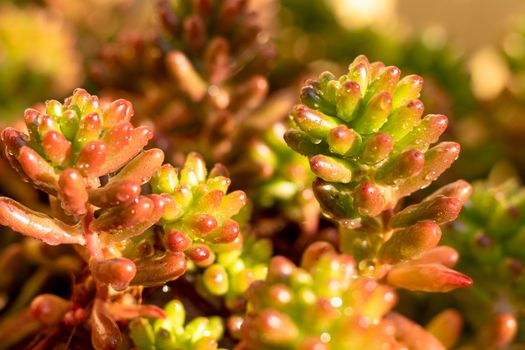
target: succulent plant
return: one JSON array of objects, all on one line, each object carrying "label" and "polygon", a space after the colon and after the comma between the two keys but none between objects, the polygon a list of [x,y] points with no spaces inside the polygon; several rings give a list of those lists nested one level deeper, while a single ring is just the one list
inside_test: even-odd
[{"label": "succulent plant", "polygon": [[159,195],[149,194],[141,195],[141,188],[161,165],[164,157],[162,151],[155,149],[141,151],[153,135],[151,129],[144,127],[134,128],[129,121],[133,114],[133,109],[129,101],[119,100],[109,103],[100,103],[97,97],[88,94],[85,90],[78,89],[62,104],[54,100],[47,101],[44,112],[28,108],[24,114],[28,135],[9,127],[2,132],[2,139],[6,147],[6,155],[12,165],[26,181],[48,194],[53,217],[34,211],[5,196],[0,199],[0,222],[23,235],[38,239],[49,245],[72,244],[79,246],[79,253],[86,261],[96,283],[97,294],[91,314],[93,344],[97,349],[118,346],[121,336],[115,321],[108,313],[108,287],[123,291],[130,285],[162,284],[181,275],[185,270],[185,256],[180,253],[140,254],[124,257],[124,253],[134,237],[141,235],[159,220],[164,210],[165,200]]},{"label": "succulent plant", "polygon": [[167,247],[174,252],[183,252],[199,266],[208,266],[216,260],[216,252],[220,250],[222,245],[239,240],[240,226],[231,216],[237,215],[246,202],[246,194],[241,191],[236,191],[226,194],[231,180],[225,176],[225,169],[221,166],[214,167],[208,175],[205,163],[201,156],[190,152],[180,172],[169,164],[163,165],[153,180],[153,192],[164,193],[167,201],[165,210],[161,218]]},{"label": "succulent plant", "polygon": [[[158,129],[158,142],[178,164],[185,154],[194,151],[201,153],[208,162],[227,162],[242,146],[242,139],[256,130],[260,130],[283,117],[291,104],[289,94],[278,94],[267,101],[268,83],[264,76],[275,52],[258,23],[257,14],[249,8],[246,1],[232,0],[180,2],[159,1],[157,10],[162,27],[150,36],[133,35],[102,50],[100,59],[92,64],[93,77],[105,91],[117,90],[119,94],[127,93],[135,102],[142,117],[152,120]],[[135,80],[129,83],[130,76]]]},{"label": "succulent plant", "polygon": [[[80,88],[62,104],[54,100],[47,101],[44,110],[27,109],[24,115],[28,134],[9,128],[1,133],[8,160],[24,179],[49,195],[52,216],[34,211],[7,197],[0,197],[0,223],[26,236],[38,239],[49,245],[75,244],[80,255],[87,263],[93,281],[87,288],[96,290],[91,316],[93,346],[98,349],[118,347],[121,337],[110,310],[121,307],[110,292],[115,290],[127,295],[128,286],[148,286],[161,285],[182,275],[186,269],[186,256],[201,263],[205,260],[210,264],[214,261],[206,244],[215,246],[235,240],[239,233],[239,225],[230,218],[244,205],[245,195],[240,191],[225,195],[230,180],[219,173],[222,167],[216,167],[207,180],[205,162],[196,154],[190,154],[178,177],[177,170],[169,165],[161,166],[165,155],[158,149],[142,150],[153,135],[149,127],[133,127],[130,120],[134,113],[132,105],[126,100],[104,102]],[[147,183],[154,177],[150,186],[161,193],[148,193]],[[133,315],[140,315],[140,311],[129,312]],[[137,305],[138,309],[148,307]]]},{"label": "succulent plant", "polygon": [[[458,250],[462,258],[457,268],[474,279],[475,284],[472,288],[451,294],[459,300],[456,307],[463,311],[468,325],[478,331],[478,344],[490,344],[487,335],[494,331],[491,342],[499,343],[500,348],[512,341],[515,335],[520,334],[516,328],[524,326],[523,312],[525,308],[524,299],[525,287],[523,275],[523,267],[525,263],[525,257],[521,248],[525,230],[523,211],[525,210],[524,191],[513,178],[501,183],[479,182],[475,184],[472,196],[457,220],[447,230],[444,241]],[[499,323],[510,327],[502,327],[499,332],[494,325]],[[521,336],[516,341],[525,341]]]},{"label": "succulent plant", "polygon": [[[395,292],[389,287],[367,277],[358,277],[353,257],[343,254],[339,254],[327,243],[319,242],[313,244],[305,252],[299,268],[283,256],[274,257],[270,263],[266,281],[254,282],[248,291],[249,311],[241,327],[241,343],[234,349],[351,349],[400,349],[408,347],[412,349],[445,349],[431,334],[397,314],[386,315],[397,301]],[[426,344],[422,348],[416,344]]]},{"label": "succulent plant", "polygon": [[166,314],[166,318],[156,320],[152,323],[144,318],[140,318],[133,320],[130,324],[130,336],[138,350],[167,350],[171,349],[190,350],[219,350],[218,343],[224,331],[224,327],[222,319],[218,316],[210,317],[198,317],[191,320],[185,326],[185,321],[186,315],[184,305],[178,300],[173,300],[165,305],[164,310]]},{"label": "succulent plant", "polygon": [[349,66],[349,73],[337,78],[328,72],[321,74],[318,81],[310,80],[302,90],[301,99],[303,103],[294,107],[292,117],[294,124],[285,134],[285,139],[291,148],[309,157],[311,169],[317,177],[312,185],[325,215],[335,219],[353,219],[362,216],[374,216],[395,205],[399,199],[427,186],[452,164],[459,154],[459,145],[452,142],[443,142],[430,149],[430,145],[437,141],[447,125],[447,117],[431,114],[421,119],[423,105],[418,99],[422,86],[422,77],[410,75],[400,80],[400,71],[396,66],[385,67],[382,62],[369,63],[366,57],[360,56]]},{"label": "succulent plant", "polygon": [[[474,189],[463,179],[444,185],[458,173],[467,178],[484,173],[501,148],[519,162],[523,110],[521,28],[504,41],[503,51],[512,73],[511,85],[495,100],[482,104],[474,100],[461,58],[441,42],[431,43],[427,34],[410,38],[369,28],[353,29],[339,21],[327,1],[161,0],[155,2],[90,0],[79,4],[58,0],[32,2],[31,8],[0,5],[0,91],[0,118],[21,106],[34,106],[24,112],[24,123],[3,122],[0,171],[4,176],[0,188],[0,349],[188,349],[205,350],[310,349],[513,350],[525,348],[522,217],[524,192],[517,182],[479,182]],[[327,72],[307,81],[294,108],[293,84],[321,68],[338,72],[338,63],[360,53],[397,65],[389,66],[358,55],[341,77]],[[63,103],[53,100],[34,105],[34,101],[60,95],[83,80],[78,63],[85,62],[87,84],[99,97],[77,88]],[[472,153],[436,184],[435,180],[456,161],[461,146],[449,139],[460,140]],[[449,121],[443,114],[423,115],[423,107],[452,116],[446,142],[438,142]],[[11,168],[33,193],[13,184],[5,168]],[[23,37],[39,27],[34,43]],[[478,124],[471,123],[482,110],[488,115]],[[485,129],[473,139],[481,123]],[[87,17],[86,8],[97,12]],[[94,20],[105,26],[91,27]]]},{"label": "succulent plant", "polygon": [[454,220],[470,193],[470,185],[462,180],[446,186],[421,202],[400,210],[398,203],[400,199],[428,185],[450,166],[459,154],[459,144],[452,142],[443,142],[429,149],[447,127],[447,118],[442,115],[428,115],[422,119],[423,105],[418,99],[423,79],[412,74],[401,79],[398,67],[385,67],[382,62],[369,63],[366,57],[360,56],[349,66],[349,73],[338,78],[327,72],[321,74],[318,81],[309,80],[301,93],[302,104],[295,106],[291,116],[294,125],[285,133],[285,141],[296,151],[309,157],[311,169],[317,177],[313,183],[313,189],[324,214],[339,225],[341,233],[340,244],[342,251],[351,253],[357,259],[360,272],[381,278],[388,273],[387,279],[392,285],[413,290],[444,291],[472,284],[469,278],[450,269],[457,260],[457,252],[445,247],[437,247],[441,237],[440,224]]},{"label": "succulent plant", "polygon": [[[6,155],[12,165],[27,182],[49,194],[55,218],[34,212],[9,198],[2,198],[2,223],[27,236],[39,239],[50,245],[65,244],[77,244],[86,248],[95,265],[105,262],[104,256],[115,256],[115,252],[103,251],[103,244],[110,246],[141,234],[159,220],[164,208],[164,200],[158,195],[141,195],[141,188],[161,165],[163,160],[163,152],[157,149],[141,152],[153,135],[151,129],[146,127],[134,128],[129,121],[133,114],[133,108],[128,101],[118,100],[111,103],[101,104],[96,96],[89,95],[85,90],[78,89],[62,104],[54,100],[47,101],[45,111],[27,109],[24,114],[28,135],[11,128],[2,131],[2,139],[6,146]],[[105,268],[120,266],[130,272],[132,278],[133,263],[114,257]],[[103,185],[99,179],[120,169],[118,173],[106,179]],[[120,287],[125,287],[129,280]]]},{"label": "succulent plant", "polygon": [[192,263],[187,269],[197,275],[197,291],[208,297],[223,297],[227,308],[234,312],[244,312],[244,293],[254,280],[265,278],[267,265],[272,253],[271,241],[258,238],[248,232],[241,233],[241,227],[236,220],[243,221],[240,211],[246,203],[247,198],[244,192],[239,190],[226,194],[231,180],[225,176],[225,168],[217,164],[208,175],[203,158],[195,153],[190,153],[180,171],[168,164],[164,164],[152,180],[153,191],[170,195],[172,200],[168,201],[161,222],[165,235],[166,244],[170,250],[185,253]]}]

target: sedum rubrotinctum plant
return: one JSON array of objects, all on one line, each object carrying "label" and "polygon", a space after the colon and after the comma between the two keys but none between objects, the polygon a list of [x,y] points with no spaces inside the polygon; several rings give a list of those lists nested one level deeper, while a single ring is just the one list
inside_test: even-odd
[{"label": "sedum rubrotinctum plant", "polygon": [[235,350],[290,349],[429,349],[435,350],[445,349],[435,337],[421,327],[398,314],[389,312],[396,302],[396,295],[392,288],[383,284],[372,278],[359,276],[353,258],[345,254],[338,254],[332,246],[325,242],[316,242],[308,247],[303,256],[300,267],[295,266],[289,259],[281,256],[274,257],[270,263],[267,280],[253,283],[248,292],[249,310],[240,330],[241,340]]},{"label": "sedum rubrotinctum plant", "polygon": [[[165,151],[170,162],[180,165],[185,154],[191,151],[198,151],[206,161],[220,162],[228,166],[235,187],[244,189],[257,207],[274,207],[277,203],[286,205],[287,218],[297,222],[311,221],[310,227],[316,228],[316,220],[304,218],[310,213],[317,218],[317,208],[310,189],[302,178],[294,179],[287,178],[288,169],[302,171],[305,167],[288,164],[292,152],[284,143],[280,134],[278,143],[270,141],[272,124],[285,118],[293,103],[293,95],[288,88],[272,92],[267,77],[276,53],[268,32],[259,19],[261,13],[247,1],[231,0],[163,1],[157,2],[156,11],[158,21],[152,33],[142,33],[119,37],[117,41],[102,47],[99,58],[90,64],[91,78],[103,92],[132,99],[141,120],[146,120],[156,126],[155,143]],[[258,151],[266,152],[263,159],[253,159]],[[252,151],[244,152],[248,148]]]},{"label": "sedum rubrotinctum plant", "polygon": [[97,349],[119,348],[123,340],[116,321],[139,316],[164,317],[164,312],[157,307],[139,305],[135,297],[140,289],[150,286],[162,285],[181,276],[186,270],[186,260],[213,263],[209,246],[217,247],[238,239],[239,225],[230,218],[245,204],[245,195],[240,191],[225,195],[229,182],[218,166],[208,175],[203,160],[196,154],[190,154],[179,173],[169,166],[161,166],[165,155],[158,149],[142,150],[154,134],[149,127],[134,127],[130,122],[133,112],[132,104],[125,100],[103,102],[80,88],[62,104],[55,100],[46,101],[45,110],[26,109],[24,116],[28,133],[9,128],[1,132],[8,160],[24,179],[49,195],[51,216],[33,211],[12,199],[4,197],[0,198],[0,223],[26,236],[36,238],[50,245],[73,244],[88,266],[91,276],[84,288],[95,290],[93,300],[89,300],[86,305],[76,305],[52,296],[38,296],[31,307],[31,314],[44,326],[64,322],[69,325],[81,323],[89,314],[93,346]]},{"label": "sedum rubrotinctum plant", "polygon": [[183,304],[177,300],[171,300],[164,308],[167,316],[163,319],[157,319],[152,325],[146,318],[140,318],[133,320],[130,324],[130,335],[134,343],[139,350],[169,350],[173,349],[188,350],[214,350],[218,349],[218,341],[222,336],[224,332],[224,326],[221,318],[217,316],[211,317],[196,317],[185,325],[186,312]]},{"label": "sedum rubrotinctum plant", "polygon": [[[476,283],[472,288],[452,293],[457,303],[457,308],[461,310],[468,326],[476,331],[477,335],[471,342],[478,346],[489,346],[502,348],[512,343],[518,346],[523,346],[525,339],[523,335],[525,303],[525,284],[524,275],[525,255],[522,248],[525,237],[525,191],[513,177],[499,183],[492,181],[478,182],[474,184],[472,197],[454,224],[447,229],[446,242],[457,249],[461,253],[462,259],[458,265],[459,269],[473,278]],[[487,339],[487,334],[494,334],[493,339]]]},{"label": "sedum rubrotinctum plant", "polygon": [[418,98],[423,84],[422,77],[411,75],[402,78],[399,68],[378,62],[370,63],[365,56],[359,56],[350,65],[347,73],[338,78],[328,72],[322,73],[318,80],[308,80],[301,92],[301,104],[294,106],[291,117],[293,124],[284,137],[290,147],[309,158],[311,169],[316,176],[312,186],[324,214],[338,225],[340,232],[340,250],[353,255],[362,274],[379,278],[385,277],[391,285],[418,291],[445,291],[470,285],[472,281],[467,277],[450,269],[457,261],[458,255],[451,247],[438,247],[441,236],[440,225],[455,219],[471,192],[471,185],[461,180],[443,187],[419,203],[402,208],[400,200],[414,192],[429,185],[457,159],[461,147],[455,142],[442,142],[430,147],[447,128],[447,119],[444,115],[430,114],[422,118],[423,105]]},{"label": "sedum rubrotinctum plant", "polygon": [[[149,127],[132,125],[133,107],[127,100],[103,101],[79,88],[62,103],[50,99],[41,110],[25,110],[26,132],[8,128],[1,133],[8,160],[24,179],[49,196],[49,208],[45,213],[33,211],[12,199],[0,197],[0,224],[50,245],[73,245],[87,267],[74,281],[70,300],[53,294],[39,294],[28,307],[0,324],[0,332],[6,348],[29,340],[29,346],[68,346],[76,331],[90,334],[92,346],[96,349],[318,349],[445,349],[449,341],[441,323],[435,321],[428,331],[392,310],[397,300],[395,287],[418,291],[443,292],[472,284],[470,278],[451,269],[459,257],[453,248],[438,245],[441,237],[440,225],[455,219],[471,192],[470,184],[461,180],[439,189],[419,203],[403,207],[401,199],[433,182],[458,157],[459,145],[446,141],[430,148],[446,127],[446,117],[434,114],[420,119],[424,108],[418,98],[423,80],[413,75],[400,79],[399,69],[370,62],[362,55],[351,64],[349,73],[339,78],[324,72],[318,81],[309,81],[301,94],[303,104],[293,107],[291,128],[283,136],[291,148],[308,157],[314,176],[313,191],[325,216],[337,225],[340,237],[335,247],[326,242],[314,242],[305,250],[299,266],[284,256],[273,257],[271,240],[258,237],[242,209],[248,200],[242,191],[227,192],[231,182],[223,165],[215,165],[209,172],[203,159],[198,153],[189,153],[179,169],[163,162],[165,156],[160,149],[144,149],[154,132]],[[161,285],[175,291],[164,308],[155,296]],[[216,306],[211,312],[199,312],[198,302]],[[185,296],[184,283],[192,285],[191,293]],[[21,331],[9,332],[25,323]]]}]

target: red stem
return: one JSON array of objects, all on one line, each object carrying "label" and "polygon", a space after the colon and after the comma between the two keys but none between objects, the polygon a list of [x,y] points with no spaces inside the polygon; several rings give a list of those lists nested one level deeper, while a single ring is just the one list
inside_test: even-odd
[{"label": "red stem", "polygon": [[100,244],[99,238],[97,233],[90,230],[89,227],[94,218],[94,212],[92,206],[88,206],[87,214],[83,217],[82,222],[83,231],[86,242],[86,246],[89,252],[92,259],[99,260],[103,260],[103,254],[101,249]]}]

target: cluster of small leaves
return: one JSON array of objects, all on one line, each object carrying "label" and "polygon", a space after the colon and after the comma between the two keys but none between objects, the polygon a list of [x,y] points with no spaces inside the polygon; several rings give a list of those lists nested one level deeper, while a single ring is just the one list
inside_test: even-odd
[{"label": "cluster of small leaves", "polygon": [[[77,323],[84,321],[89,313],[92,328],[92,344],[97,349],[117,348],[122,341],[117,321],[139,316],[164,317],[163,313],[151,306],[131,305],[120,300],[128,296],[128,286],[148,286],[161,285],[182,275],[186,269],[186,255],[205,266],[214,262],[215,255],[204,242],[214,247],[237,240],[240,226],[230,218],[245,204],[245,195],[241,190],[225,196],[230,180],[224,176],[224,169],[218,165],[207,178],[206,166],[198,154],[190,154],[179,176],[176,169],[168,165],[161,166],[165,155],[158,149],[142,150],[153,135],[149,127],[133,127],[130,120],[134,113],[131,104],[125,100],[104,103],[80,88],[62,104],[54,100],[47,101],[43,110],[28,109],[24,114],[28,135],[9,127],[1,133],[8,160],[26,181],[49,195],[52,216],[33,211],[14,200],[6,197],[0,198],[0,222],[16,231],[50,245],[77,244],[81,256],[88,264],[92,279],[86,280],[94,300],[90,305],[89,301]],[[166,193],[151,194],[146,185],[154,175],[153,187]],[[40,307],[30,313],[33,320],[41,316]],[[64,323],[71,310],[60,308]],[[44,298],[43,311],[54,299]],[[49,326],[59,323],[57,316],[53,322],[42,322]],[[123,294],[115,297],[109,286]],[[162,220],[165,227],[154,226]]]},{"label": "cluster of small leaves", "polygon": [[240,240],[240,225],[231,217],[237,214],[246,203],[246,194],[242,191],[236,191],[226,194],[231,181],[226,175],[225,170],[222,166],[217,165],[208,173],[205,163],[201,156],[196,153],[190,153],[180,171],[169,164],[163,165],[152,181],[153,192],[163,193],[166,200],[166,207],[161,219],[164,232],[166,246],[173,252],[183,252],[199,266],[210,266],[216,259],[216,255],[223,245]]},{"label": "cluster of small leaves", "polygon": [[279,256],[271,259],[267,280],[253,283],[248,292],[249,310],[241,327],[241,341],[235,349],[401,349],[408,345],[411,349],[445,349],[432,335],[395,313],[385,317],[396,302],[397,298],[393,290],[373,279],[362,277],[357,277],[353,257],[337,253],[329,244],[320,242],[312,245],[306,250],[302,259],[301,267],[297,267],[285,257]]},{"label": "cluster of small leaves", "polygon": [[130,330],[130,336],[138,350],[169,350],[173,349],[188,350],[219,350],[218,343],[224,332],[224,327],[222,319],[217,316],[209,317],[197,317],[191,320],[185,326],[186,313],[183,304],[177,300],[173,300],[165,305],[164,310],[166,317],[163,319],[157,319],[152,323],[144,318],[138,318],[132,321],[129,326]]},{"label": "cluster of small leaves", "polygon": [[[27,109],[24,114],[28,135],[19,132],[12,128],[5,129],[2,134],[7,156],[11,164],[27,181],[50,195],[54,218],[30,210],[12,199],[2,198],[1,222],[14,230],[52,245],[74,243],[87,247],[91,268],[95,278],[118,289],[124,289],[133,279],[137,285],[155,276],[140,269],[141,261],[134,262],[122,257],[117,246],[136,236],[140,235],[159,220],[164,210],[165,201],[161,196],[152,194],[141,195],[141,186],[148,181],[161,165],[164,158],[163,152],[157,149],[140,152],[154,134],[149,127],[134,128],[130,121],[134,110],[128,101],[122,100],[102,104],[96,96],[89,95],[85,90],[78,89],[62,104],[54,100],[46,101],[45,111]],[[172,278],[178,277],[185,270],[184,259],[179,254],[155,258],[169,260],[174,268]],[[102,186],[100,177],[113,174]]]},{"label": "cluster of small leaves", "polygon": [[272,253],[271,241],[264,239],[256,239],[253,235],[241,234],[240,224],[232,218],[245,206],[247,198],[243,191],[239,190],[226,194],[231,180],[225,176],[225,169],[217,164],[208,174],[203,160],[197,153],[190,153],[180,171],[168,164],[163,165],[152,181],[152,187],[155,192],[167,194],[173,200],[168,200],[161,222],[165,235],[165,243],[170,250],[176,252],[184,252],[194,264],[189,269],[205,268],[199,273],[198,282],[199,290],[204,294],[224,297],[227,307],[231,310],[241,313],[244,309],[244,293],[254,280],[264,279],[266,275],[266,267]]},{"label": "cluster of small leaves", "polygon": [[[454,294],[460,301],[458,307],[462,309],[467,320],[474,328],[494,328],[493,324],[500,323],[503,336],[497,339],[504,338],[503,344],[511,342],[516,332],[517,320],[523,328],[523,318],[525,289],[524,272],[525,256],[522,247],[525,241],[525,191],[513,178],[499,184],[480,182],[475,184],[472,196],[457,220],[450,226],[446,235],[445,242],[458,250],[462,258],[458,266],[459,270],[472,276],[476,284],[471,288]],[[499,319],[509,319],[506,323]],[[497,307],[505,304],[505,308]],[[510,328],[502,326],[510,324]]]},{"label": "cluster of small leaves", "polygon": [[309,157],[311,169],[317,177],[312,186],[325,215],[335,220],[358,218],[362,216],[375,216],[386,209],[393,208],[400,198],[427,186],[452,164],[459,154],[459,145],[453,142],[443,142],[429,149],[430,144],[436,142],[447,126],[447,118],[442,115],[431,114],[421,119],[424,105],[418,99],[422,86],[422,78],[411,74],[400,80],[400,71],[396,66],[385,67],[382,62],[369,63],[366,57],[360,56],[349,66],[349,72],[338,79],[329,72],[321,74],[318,81],[310,80],[300,93],[303,104],[295,106],[292,113],[293,127],[284,134],[288,145],[298,152]]},{"label": "cluster of small leaves", "polygon": [[241,313],[245,311],[245,293],[251,284],[257,280],[264,280],[266,277],[267,269],[272,253],[272,245],[270,240],[266,239],[257,239],[251,235],[243,235],[242,240],[224,247],[217,255],[217,259],[216,263],[208,267],[203,271],[202,276],[196,283],[204,295],[224,296],[226,307],[230,310],[237,313]]},{"label": "cluster of small leaves", "polygon": [[322,73],[318,81],[308,81],[301,94],[302,104],[295,106],[291,117],[294,125],[285,133],[285,140],[296,151],[309,157],[311,169],[317,177],[313,184],[313,189],[325,215],[340,225],[340,250],[355,256],[361,274],[377,278],[385,277],[390,285],[417,291],[442,292],[471,285],[473,280],[449,268],[457,262],[458,254],[453,248],[438,246],[441,236],[440,225],[454,220],[471,193],[470,185],[462,180],[444,187],[421,202],[401,209],[398,203],[401,198],[427,186],[452,164],[459,154],[459,145],[453,142],[443,142],[429,149],[430,145],[436,141],[447,126],[447,118],[442,115],[428,115],[422,119],[423,105],[418,99],[423,80],[414,74],[401,79],[398,67],[386,67],[380,62],[370,64],[365,56],[360,56],[349,66],[349,72],[338,79],[329,72]]}]

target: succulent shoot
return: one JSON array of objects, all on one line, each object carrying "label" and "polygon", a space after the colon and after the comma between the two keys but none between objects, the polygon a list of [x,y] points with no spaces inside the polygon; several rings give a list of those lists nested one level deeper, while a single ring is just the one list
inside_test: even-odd
[{"label": "succulent shoot", "polygon": [[386,66],[380,62],[369,63],[367,57],[359,56],[350,64],[348,73],[338,78],[328,72],[322,73],[318,80],[309,80],[300,93],[302,104],[294,106],[291,117],[294,125],[285,133],[285,139],[290,147],[309,158],[311,168],[317,177],[312,186],[325,215],[336,220],[378,215],[384,210],[393,208],[399,199],[427,186],[452,164],[459,154],[460,146],[453,142],[443,142],[431,147],[447,127],[447,119],[444,115],[432,114],[423,117],[423,103],[418,99],[423,83],[422,78],[412,74],[401,79],[401,71],[395,66]]},{"label": "succulent shoot", "polygon": [[217,316],[211,317],[197,317],[185,324],[186,316],[184,305],[179,300],[172,300],[165,305],[164,310],[166,314],[166,318],[156,320],[152,323],[144,318],[140,318],[133,320],[130,324],[130,336],[138,350],[168,350],[172,349],[189,350],[219,350],[218,343],[224,332],[224,326],[221,318]]},{"label": "succulent shoot", "polygon": [[166,207],[161,221],[165,235],[165,244],[173,252],[183,252],[199,266],[206,266],[212,264],[215,260],[216,256],[215,252],[223,245],[240,239],[240,225],[231,217],[237,214],[246,203],[246,195],[241,191],[227,192],[230,182],[223,167],[218,165],[208,173],[205,163],[201,156],[195,153],[190,153],[180,171],[168,164],[163,165],[153,180],[153,191],[159,193],[164,193]]},{"label": "succulent shoot", "polygon": [[441,236],[441,225],[455,219],[471,192],[470,184],[461,180],[440,189],[421,202],[400,210],[399,200],[429,185],[457,159],[460,147],[456,142],[443,142],[433,146],[447,127],[447,117],[431,113],[423,118],[423,105],[419,98],[423,83],[422,77],[411,75],[402,78],[399,68],[378,62],[370,63],[365,56],[359,56],[350,65],[347,73],[338,78],[328,72],[322,73],[317,80],[309,80],[301,93],[301,104],[294,107],[291,115],[292,125],[285,135],[285,140],[291,148],[309,158],[311,170],[317,176],[313,182],[313,190],[325,216],[338,224],[340,231],[340,247],[342,251],[352,254],[357,261],[359,271],[365,275],[386,278],[391,285],[412,290],[440,292],[471,285],[471,279],[450,269],[457,261],[458,254],[452,248],[438,247]]},{"label": "succulent shoot", "polygon": [[[115,291],[125,293],[135,286],[144,287],[162,285],[181,276],[186,270],[186,257],[203,266],[214,262],[216,248],[239,239],[240,225],[231,218],[245,205],[245,196],[242,190],[226,194],[230,181],[222,167],[216,166],[207,176],[206,165],[198,154],[191,153],[180,171],[169,165],[163,165],[164,153],[158,149],[143,149],[154,134],[150,127],[133,127],[130,120],[134,113],[131,103],[125,100],[106,102],[78,88],[63,104],[54,100],[47,101],[43,110],[27,109],[24,114],[27,133],[8,128],[1,133],[9,162],[27,182],[48,194],[51,208],[51,216],[30,209],[10,198],[0,197],[0,223],[26,236],[38,239],[49,245],[74,244],[87,264],[95,284],[85,281],[87,290],[96,290],[94,303],[90,314],[93,346],[97,349],[118,348],[122,339],[116,320],[138,317],[165,317],[154,306],[122,305],[114,296]],[[44,313],[45,309],[35,305],[34,317],[44,324],[56,324],[61,320],[71,319],[71,303],[59,303],[54,299],[40,297],[35,300],[34,305],[60,304],[66,306],[56,309],[52,323]]]},{"label": "succulent shoot", "polygon": [[[48,193],[53,210],[53,217],[38,213],[9,198],[1,198],[1,223],[27,236],[39,239],[48,244],[78,244],[86,249],[90,267],[96,279],[117,289],[125,289],[133,280],[140,285],[142,272],[136,270],[141,260],[133,261],[123,256],[119,248],[127,241],[144,233],[158,221],[164,212],[165,200],[158,194],[141,194],[142,188],[162,165],[164,154],[160,149],[142,150],[154,134],[149,127],[134,127],[130,121],[133,114],[133,106],[127,101],[122,99],[107,104],[79,88],[63,104],[54,100],[47,101],[44,110],[27,109],[24,114],[28,134],[7,127],[2,133],[2,139],[6,147],[6,154],[12,166],[35,187]],[[158,258],[179,261],[171,277],[175,278],[184,272],[184,256],[171,255]]]},{"label": "succulent shoot", "polygon": [[[327,349],[401,349],[407,346],[412,349],[446,349],[430,333],[399,315],[393,314],[387,315],[397,301],[396,293],[389,287],[373,279],[358,276],[353,257],[343,254],[338,254],[328,243],[318,242],[310,246],[304,253],[300,267],[295,266],[290,260],[281,256],[274,257],[270,263],[267,280],[253,283],[248,291],[249,311],[240,329],[241,341],[235,349]],[[419,342],[425,346],[413,346]]]}]

